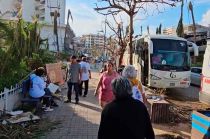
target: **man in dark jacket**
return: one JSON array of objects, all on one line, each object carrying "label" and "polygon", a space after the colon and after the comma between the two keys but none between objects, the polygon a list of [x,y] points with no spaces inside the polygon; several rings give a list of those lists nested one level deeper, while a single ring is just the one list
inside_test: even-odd
[{"label": "man in dark jacket", "polygon": [[112,102],[106,106],[102,112],[101,119],[101,121],[98,133],[98,139],[154,139],[154,133],[147,110],[144,104],[141,102],[132,98],[132,88],[130,83],[129,80],[123,77],[120,77],[112,81],[112,88],[116,99]]}]

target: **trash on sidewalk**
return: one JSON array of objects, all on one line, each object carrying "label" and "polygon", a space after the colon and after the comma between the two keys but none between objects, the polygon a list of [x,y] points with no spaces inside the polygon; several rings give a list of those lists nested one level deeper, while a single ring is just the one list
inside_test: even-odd
[{"label": "trash on sidewalk", "polygon": [[51,83],[46,87],[50,90],[50,92],[54,94],[59,88],[59,86],[55,84]]},{"label": "trash on sidewalk", "polygon": [[12,116],[15,116],[23,113],[23,111],[21,110],[17,110],[19,111],[14,111],[8,112],[6,113]]},{"label": "trash on sidewalk", "polygon": [[20,123],[29,121],[40,120],[40,117],[35,115],[30,112],[27,112],[13,116],[10,117],[12,118],[7,119],[8,122],[12,124]]}]

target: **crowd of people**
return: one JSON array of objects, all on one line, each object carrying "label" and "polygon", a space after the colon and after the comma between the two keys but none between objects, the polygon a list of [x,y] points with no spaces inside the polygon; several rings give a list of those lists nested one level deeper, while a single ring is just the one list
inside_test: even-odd
[{"label": "crowd of people", "polygon": [[[126,139],[130,138],[135,139],[154,139],[154,132],[151,124],[149,115],[147,109],[145,105],[146,101],[144,89],[141,83],[137,78],[137,72],[133,65],[124,66],[117,72],[114,64],[109,60],[105,65],[101,72],[100,78],[94,93],[95,96],[98,96],[99,103],[103,110],[101,116],[101,120],[99,129],[98,134],[98,139],[109,139],[113,138],[118,139]],[[90,65],[87,61],[87,57],[83,57],[80,59],[75,56],[71,56],[70,61],[67,66],[67,77],[66,81],[68,86],[67,99],[65,103],[72,103],[72,90],[74,87],[75,95],[75,104],[79,104],[79,96],[85,97],[88,95],[89,83],[89,79],[91,79],[91,72]],[[30,96],[34,98],[38,98],[43,99],[43,102],[46,106],[46,111],[52,111],[51,107],[52,101],[48,97],[44,97],[44,95],[52,95],[46,87],[46,83],[42,77],[44,74],[44,68],[38,68],[30,77],[33,83],[32,87],[30,90]],[[83,84],[85,84],[84,89],[84,93],[83,90]]]}]

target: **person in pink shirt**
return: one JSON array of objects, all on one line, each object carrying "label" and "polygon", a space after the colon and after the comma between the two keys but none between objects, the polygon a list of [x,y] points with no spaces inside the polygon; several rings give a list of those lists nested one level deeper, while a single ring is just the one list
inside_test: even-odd
[{"label": "person in pink shirt", "polygon": [[101,106],[103,108],[114,99],[114,96],[112,90],[111,84],[112,80],[113,80],[119,76],[117,72],[115,70],[114,72],[113,65],[114,67],[113,63],[109,62],[107,64],[107,71],[103,72],[101,76],[96,89],[94,95],[95,93],[95,96],[99,95],[99,103]]}]

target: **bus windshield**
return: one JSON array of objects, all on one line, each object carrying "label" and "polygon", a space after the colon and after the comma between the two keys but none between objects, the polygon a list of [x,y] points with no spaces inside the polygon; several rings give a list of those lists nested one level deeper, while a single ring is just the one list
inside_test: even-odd
[{"label": "bus windshield", "polygon": [[181,71],[186,71],[190,70],[190,63],[188,49],[187,42],[185,41],[176,40],[162,39],[152,39],[153,45],[153,54],[151,54],[151,65],[152,69],[168,71],[172,70]]}]

